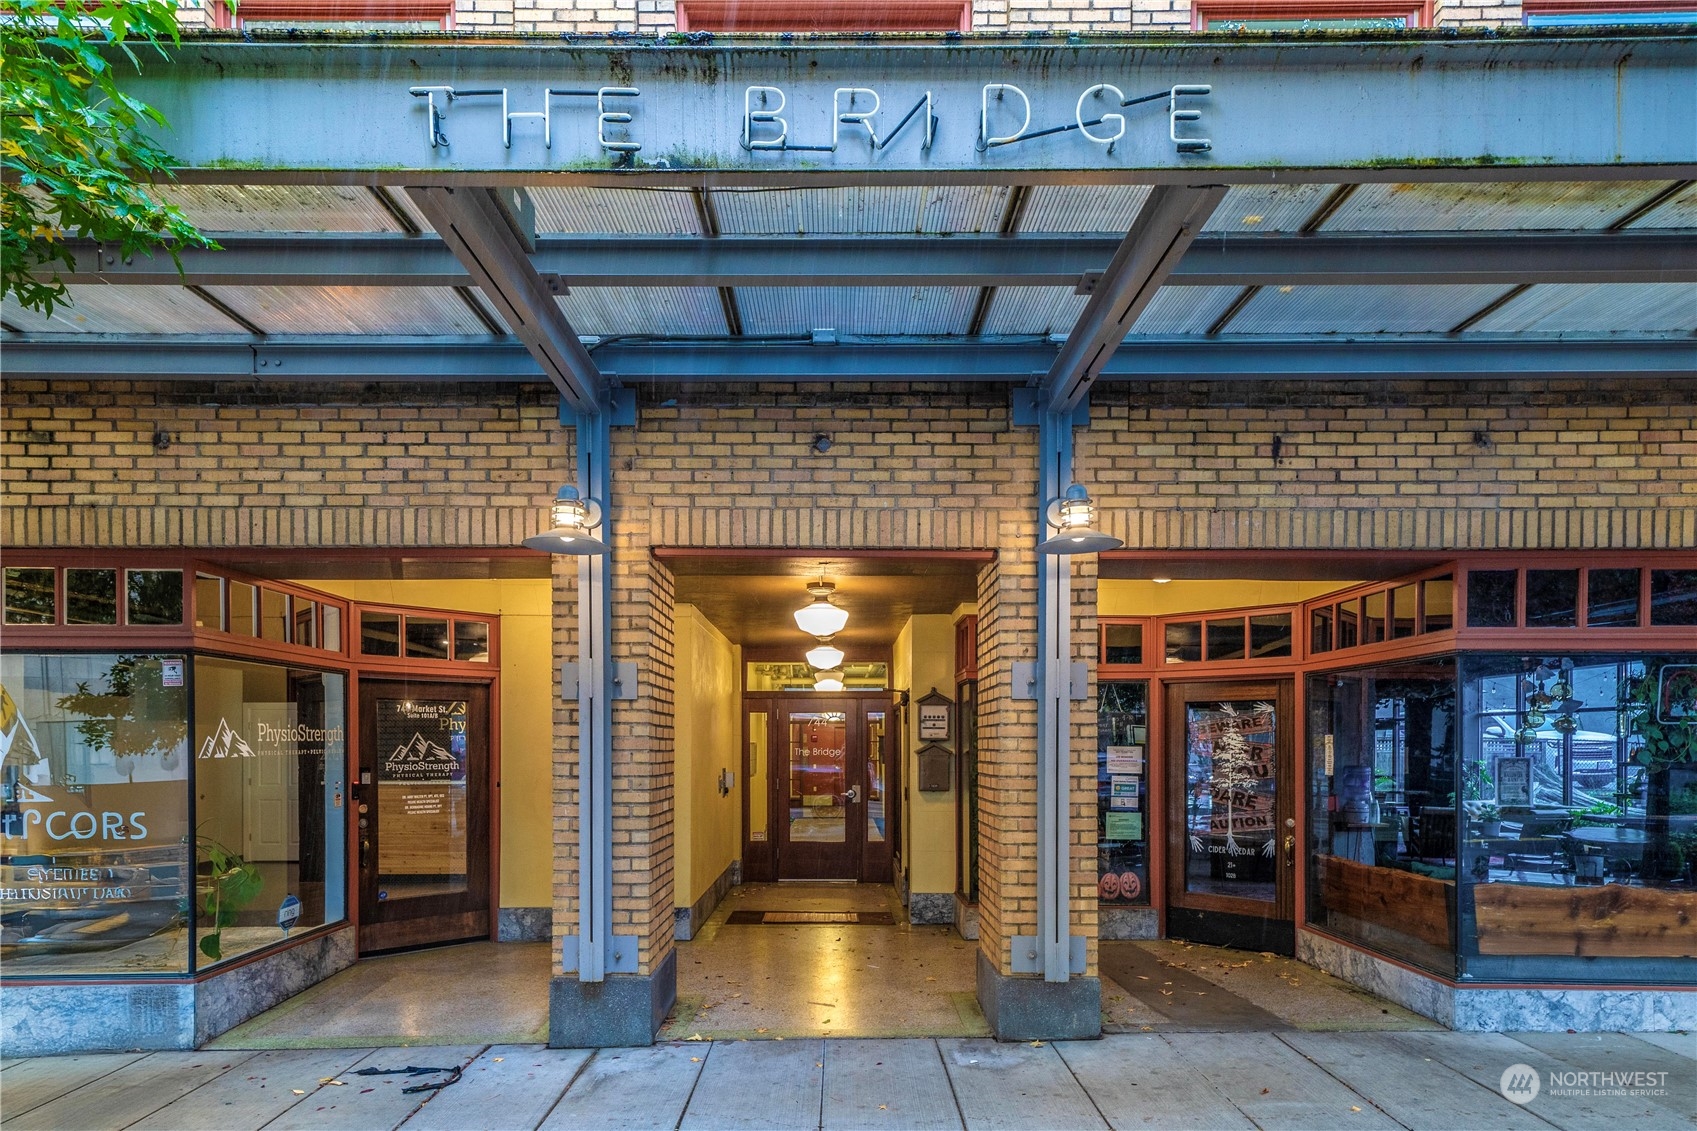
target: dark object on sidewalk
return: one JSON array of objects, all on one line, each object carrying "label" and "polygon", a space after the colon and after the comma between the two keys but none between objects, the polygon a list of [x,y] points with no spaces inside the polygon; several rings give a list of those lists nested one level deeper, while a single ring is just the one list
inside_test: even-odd
[{"label": "dark object on sidewalk", "polygon": [[403,1089],[403,1094],[414,1094],[441,1090],[459,1081],[463,1070],[459,1066],[443,1067],[427,1067],[410,1066],[392,1069],[366,1068],[357,1070],[352,1074],[364,1076],[395,1074],[424,1075],[439,1073],[448,1073],[447,1078],[438,1082],[414,1085]]}]

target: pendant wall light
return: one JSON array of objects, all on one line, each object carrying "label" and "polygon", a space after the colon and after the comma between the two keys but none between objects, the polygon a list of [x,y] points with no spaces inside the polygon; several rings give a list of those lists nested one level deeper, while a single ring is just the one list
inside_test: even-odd
[{"label": "pendant wall light", "polygon": [[1047,554],[1064,555],[1099,552],[1116,549],[1124,545],[1123,541],[1093,528],[1096,516],[1095,506],[1084,487],[1078,484],[1072,484],[1062,498],[1050,502],[1045,515],[1050,526],[1057,528],[1056,533],[1038,545],[1038,551]]},{"label": "pendant wall light", "polygon": [[552,529],[524,540],[523,546],[553,554],[584,555],[601,555],[609,553],[610,547],[592,533],[601,524],[603,509],[593,500],[580,498],[578,490],[573,485],[564,485],[559,490],[551,509]]}]

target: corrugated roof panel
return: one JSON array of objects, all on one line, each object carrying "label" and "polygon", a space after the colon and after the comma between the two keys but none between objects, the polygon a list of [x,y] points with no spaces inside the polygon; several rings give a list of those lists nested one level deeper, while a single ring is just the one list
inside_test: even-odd
[{"label": "corrugated roof panel", "polygon": [[527,189],[535,207],[537,232],[543,234],[701,235],[701,227],[691,193],[683,190],[652,190],[582,187],[541,186]]},{"label": "corrugated roof panel", "polygon": [[805,334],[815,329],[833,329],[842,334],[871,335],[959,335],[966,334],[980,289],[971,287],[749,288],[738,288],[736,292],[745,334]]},{"label": "corrugated roof panel", "polygon": [[450,287],[331,287],[267,286],[207,288],[221,301],[266,332],[278,334],[319,334],[484,335],[490,332]]},{"label": "corrugated roof panel", "polygon": [[1133,325],[1131,335],[1204,334],[1243,289],[1237,286],[1192,287],[1183,286],[1163,286]]},{"label": "corrugated roof panel", "polygon": [[1129,230],[1150,190],[1148,185],[1045,185],[1032,187],[1018,227],[1020,233],[1065,232],[1111,232],[1123,234]]},{"label": "corrugated roof panel", "polygon": [[1211,231],[1258,233],[1265,232],[1297,232],[1312,217],[1338,186],[1319,184],[1273,184],[1233,186],[1202,230]]},{"label": "corrugated roof panel", "polygon": [[1688,187],[1627,226],[1630,228],[1697,228],[1697,183]]},{"label": "corrugated roof panel", "polygon": [[717,289],[708,287],[622,287],[577,287],[557,300],[577,334],[604,337],[626,334],[693,337],[726,335],[728,330]]},{"label": "corrugated roof panel", "polygon": [[1000,186],[947,185],[928,187],[904,186],[859,186],[823,189],[789,189],[769,191],[714,190],[712,197],[723,235],[824,235],[969,234],[998,231],[1008,189]]},{"label": "corrugated roof panel", "polygon": [[96,284],[69,286],[70,306],[57,306],[51,318],[20,307],[8,296],[0,315],[5,323],[22,331],[50,333],[243,334],[246,330],[186,288],[171,286],[127,286]]},{"label": "corrugated roof panel", "polygon": [[1290,334],[1447,332],[1511,288],[1498,284],[1443,286],[1327,286],[1267,287],[1258,292],[1223,330],[1224,334]]},{"label": "corrugated roof panel", "polygon": [[399,232],[404,230],[366,186],[257,185],[207,185],[174,183],[160,187],[160,194],[178,206],[197,227],[210,232]]},{"label": "corrugated roof panel", "polygon": [[1326,231],[1528,230],[1575,230],[1604,228],[1666,187],[1668,181],[1624,182],[1523,182],[1384,184],[1362,184],[1321,228]]},{"label": "corrugated roof panel", "polygon": [[1087,303],[1087,296],[1077,295],[1071,287],[1017,287],[1007,286],[996,289],[982,332],[987,335],[1049,335],[1069,332]]},{"label": "corrugated roof panel", "polygon": [[1530,288],[1469,329],[1479,332],[1560,332],[1621,333],[1667,331],[1697,331],[1697,285],[1681,283],[1658,284],[1542,284]]}]

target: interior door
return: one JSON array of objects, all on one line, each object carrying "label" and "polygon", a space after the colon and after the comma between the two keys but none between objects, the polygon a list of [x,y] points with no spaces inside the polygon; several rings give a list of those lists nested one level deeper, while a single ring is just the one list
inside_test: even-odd
[{"label": "interior door", "polygon": [[1295,836],[1292,741],[1292,686],[1290,681],[1169,684],[1166,703],[1167,767],[1167,930],[1169,937],[1288,955],[1294,953]]},{"label": "interior door", "polygon": [[779,804],[778,837],[778,874],[780,879],[859,879],[866,820],[866,790],[864,766],[851,754],[865,728],[854,700],[811,699],[804,705],[784,705],[779,709],[780,757],[773,769]]},{"label": "interior door", "polygon": [[360,684],[360,771],[354,791],[361,913],[358,947],[362,953],[490,936],[491,927],[490,842],[490,739],[488,687],[480,684],[365,679]]}]

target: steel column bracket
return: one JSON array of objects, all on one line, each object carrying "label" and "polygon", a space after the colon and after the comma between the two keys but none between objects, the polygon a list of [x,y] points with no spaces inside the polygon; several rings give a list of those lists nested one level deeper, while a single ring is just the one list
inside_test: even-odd
[{"label": "steel column bracket", "polygon": [[[1017,661],[1011,664],[1012,676],[1011,699],[1035,701],[1040,693],[1038,667],[1035,661]],[[1088,697],[1088,664],[1083,661],[1072,661],[1069,665],[1069,698],[1073,701],[1085,701]]]},{"label": "steel column bracket", "polygon": [[[638,961],[640,950],[640,937],[632,935],[614,935],[607,950],[604,968],[605,973],[638,973]],[[562,939],[561,973],[572,973],[580,970],[579,951],[579,935],[567,935]]]},{"label": "steel column bracket", "polygon": [[[614,701],[638,699],[639,679],[637,665],[635,661],[621,661],[615,663],[609,679],[610,691],[609,698]],[[560,674],[561,683],[560,692],[563,701],[574,702],[579,699],[581,670],[579,662],[562,662]]]},{"label": "steel column bracket", "polygon": [[[637,420],[637,412],[634,389],[626,388],[608,389],[605,411],[608,418],[607,423],[614,427],[635,427]],[[575,428],[579,426],[582,417],[566,399],[562,397],[559,410],[559,421],[562,426]]]},{"label": "steel column bracket", "polygon": [[[1014,974],[1044,974],[1040,941],[1038,935],[1026,936],[1014,936],[1009,939],[1010,955],[1010,968]],[[1069,954],[1069,973],[1082,974],[1087,970],[1087,941],[1084,936],[1069,935],[1067,939]]]},{"label": "steel column bracket", "polygon": [[[1015,427],[1040,427],[1045,408],[1041,400],[1041,390],[1035,387],[1017,387],[1010,390],[1010,420]],[[1070,410],[1070,423],[1075,427],[1088,427],[1090,411],[1087,396]]]}]

